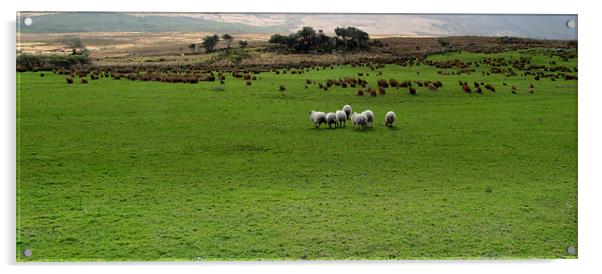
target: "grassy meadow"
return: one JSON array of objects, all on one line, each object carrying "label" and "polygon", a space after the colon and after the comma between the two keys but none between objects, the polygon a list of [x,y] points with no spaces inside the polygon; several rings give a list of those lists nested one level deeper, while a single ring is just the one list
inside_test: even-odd
[{"label": "grassy meadow", "polygon": [[[439,69],[423,65],[408,67],[387,64],[380,75],[366,67],[339,66],[296,74],[261,73],[251,86],[229,74],[223,86],[217,81],[194,84],[102,79],[67,85],[64,76],[48,72],[41,78],[39,72],[17,73],[17,261],[148,260],[272,260],[510,258],[574,258],[566,252],[567,246],[577,246],[577,80],[535,81],[532,76],[481,75],[489,66],[482,65],[471,75],[438,75]],[[356,96],[358,88],[334,87],[325,92],[313,84],[304,89],[305,79],[320,81],[356,76],[359,72],[371,74],[363,78],[374,88],[378,79],[442,81],[443,87],[436,91],[417,87],[417,96],[411,96],[405,88],[389,88],[378,97]],[[309,110],[334,111],[349,103],[357,113],[370,108],[377,117],[373,128],[364,131],[352,129],[350,120],[344,129],[314,128],[308,117]],[[432,60],[497,58],[514,59],[534,55],[531,63],[577,66],[577,59],[565,60],[536,51],[493,54],[455,53],[428,57]],[[463,93],[458,80],[495,85],[496,92]],[[398,118],[394,128],[384,127],[384,113],[394,110]],[[33,250],[31,258],[20,255],[23,249]],[[528,92],[529,83],[534,85],[534,95]],[[511,84],[517,87],[517,94],[511,94]],[[277,91],[280,85],[287,87],[284,92]]]}]

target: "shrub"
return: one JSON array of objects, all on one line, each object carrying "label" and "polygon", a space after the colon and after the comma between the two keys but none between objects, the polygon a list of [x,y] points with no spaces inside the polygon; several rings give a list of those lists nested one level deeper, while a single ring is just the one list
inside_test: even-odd
[{"label": "shrub", "polygon": [[471,93],[471,88],[466,84],[465,83],[462,87],[463,91],[466,93]]},{"label": "shrub", "polygon": [[394,79],[390,79],[389,81],[389,85],[392,87],[397,87],[399,86],[399,82],[398,81]]},{"label": "shrub", "polygon": [[495,92],[495,87],[493,85],[489,84],[485,85],[485,88],[493,92]]},{"label": "shrub", "polygon": [[375,90],[371,88],[370,89],[369,87],[368,92],[370,95],[370,96],[375,97],[377,96],[377,94]]},{"label": "shrub", "polygon": [[65,55],[44,55],[44,56],[29,54],[22,54],[17,56],[16,61],[16,65],[17,71],[51,70],[58,69],[69,69],[80,66],[91,64],[90,58],[86,55],[79,55],[81,54],[63,56]]}]

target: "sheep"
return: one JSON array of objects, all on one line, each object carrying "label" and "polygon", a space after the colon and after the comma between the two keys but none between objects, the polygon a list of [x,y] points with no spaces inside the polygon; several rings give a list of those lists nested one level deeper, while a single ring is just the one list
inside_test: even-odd
[{"label": "sheep", "polygon": [[326,114],[323,112],[317,112],[312,110],[312,111],[309,112],[309,117],[312,122],[313,122],[315,127],[318,128],[319,128],[322,123],[326,123]]},{"label": "sheep", "polygon": [[360,114],[362,114],[366,116],[366,123],[371,126],[374,120],[374,113],[370,110],[365,110],[365,111]]},{"label": "sheep", "polygon": [[347,115],[345,111],[341,110],[337,110],[335,113],[336,119],[338,123],[338,126],[341,127],[344,125],[346,126]]},{"label": "sheep", "polygon": [[331,112],[330,112],[325,115],[326,120],[326,124],[327,123],[329,128],[331,128],[331,125],[334,124],[336,129],[337,121],[335,113]]},{"label": "sheep", "polygon": [[385,118],[385,125],[388,127],[392,127],[396,119],[396,114],[392,111],[390,111],[386,113]]},{"label": "sheep", "polygon": [[351,117],[351,118],[354,128],[357,126],[361,126],[362,129],[365,129],[367,126],[367,117],[363,114],[359,114],[354,112]]},{"label": "sheep", "polygon": [[343,111],[346,113],[347,119],[348,121],[351,117],[352,111],[352,107],[350,105],[346,105],[343,107]]}]

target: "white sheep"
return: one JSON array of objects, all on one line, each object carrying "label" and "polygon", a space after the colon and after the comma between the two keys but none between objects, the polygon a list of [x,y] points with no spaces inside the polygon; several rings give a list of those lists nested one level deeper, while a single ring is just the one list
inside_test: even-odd
[{"label": "white sheep", "polygon": [[396,119],[396,114],[392,111],[390,111],[386,113],[385,118],[385,125],[388,127],[392,127]]},{"label": "white sheep", "polygon": [[346,111],[338,110],[335,113],[336,119],[338,123],[338,126],[341,127],[344,125],[346,126],[347,114],[344,112]]},{"label": "white sheep", "polygon": [[329,112],[328,114],[327,112],[325,119],[326,117],[326,123],[327,123],[329,128],[331,128],[331,125],[334,124],[336,129],[337,123],[337,121],[335,113],[331,112]]},{"label": "white sheep", "polygon": [[367,117],[363,114],[354,113],[351,115],[351,119],[354,127],[359,126],[361,126],[362,129],[364,129],[368,126],[367,121]]},{"label": "white sheep", "polygon": [[346,105],[343,107],[343,111],[346,113],[347,117],[347,119],[348,121],[351,117],[352,111],[352,107],[350,105]]},{"label": "white sheep", "polygon": [[361,114],[365,115],[367,120],[367,124],[371,126],[374,120],[374,113],[370,110],[365,110],[365,111],[361,113]]},{"label": "white sheep", "polygon": [[309,112],[309,117],[312,122],[313,122],[315,127],[318,128],[319,128],[322,123],[326,123],[326,114],[323,112],[317,112],[312,110],[312,111]]}]

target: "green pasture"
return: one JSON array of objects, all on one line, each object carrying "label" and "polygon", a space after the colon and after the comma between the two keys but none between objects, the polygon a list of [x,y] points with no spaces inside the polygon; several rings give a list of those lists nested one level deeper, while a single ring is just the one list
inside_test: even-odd
[{"label": "green pasture", "polygon": [[[521,258],[573,258],[566,248],[577,245],[577,81],[534,80],[532,76],[481,75],[489,67],[481,64],[472,75],[438,75],[439,69],[423,65],[408,67],[391,65],[372,71],[368,67],[337,66],[311,71],[300,74],[264,72],[250,86],[228,74],[224,86],[217,81],[194,84],[102,79],[68,85],[63,75],[35,72],[17,73],[17,261],[58,261],[235,260]],[[436,91],[418,87],[416,96],[409,95],[407,89],[387,88],[386,95],[357,97],[357,88],[332,87],[326,92],[313,84],[304,89],[304,82],[357,76],[359,72],[375,88],[377,79],[441,81],[444,86]],[[373,128],[364,131],[353,129],[351,123],[340,129],[314,128],[307,115],[310,110],[334,111],[349,103],[357,113],[369,108],[377,115]],[[435,60],[457,59],[475,61],[491,57],[511,59],[533,55],[533,63],[547,64],[551,59],[564,66],[575,67],[577,62],[535,52],[516,52],[497,54],[455,53],[429,57]],[[465,94],[458,84],[458,80],[495,85],[496,92]],[[384,114],[392,109],[398,117],[394,128],[384,127]],[[32,250],[32,257],[21,256],[24,249]],[[528,92],[530,83],[535,86],[533,95]],[[517,88],[517,94],[510,93],[512,84]],[[277,91],[280,85],[287,87],[284,92]]]}]

